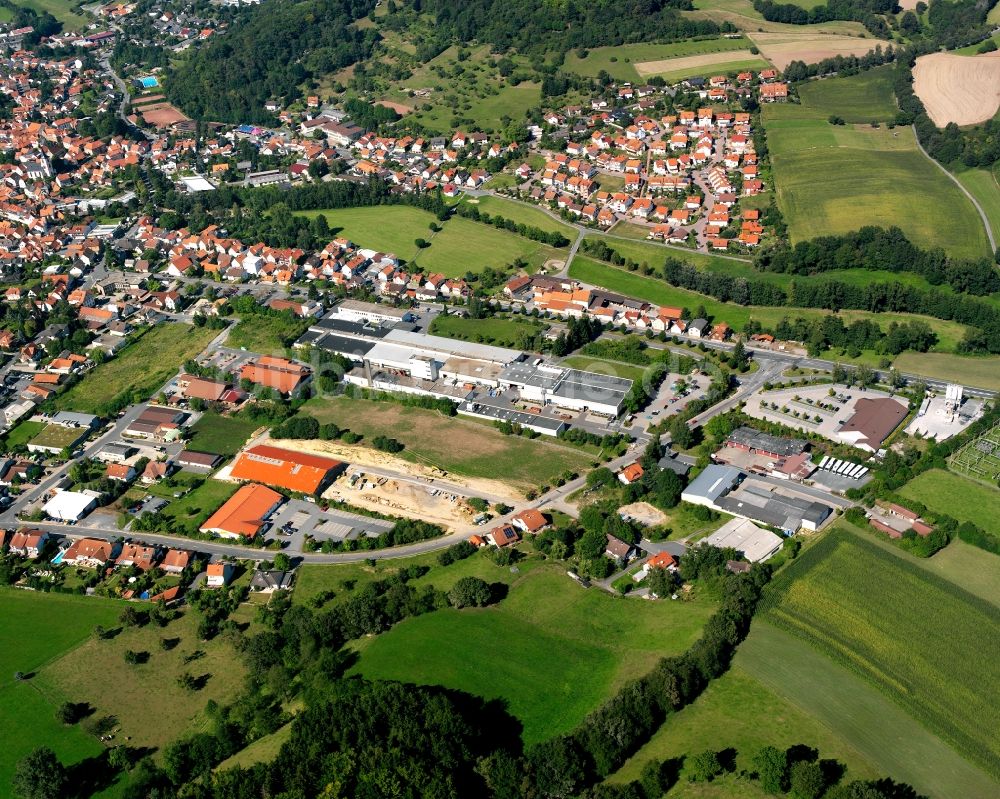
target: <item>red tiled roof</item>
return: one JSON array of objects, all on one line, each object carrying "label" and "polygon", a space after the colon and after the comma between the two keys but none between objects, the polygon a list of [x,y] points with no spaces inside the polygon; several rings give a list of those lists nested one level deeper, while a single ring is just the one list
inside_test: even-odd
[{"label": "red tiled roof", "polygon": [[343,467],[342,462],[336,460],[266,445],[260,445],[248,449],[239,456],[232,468],[231,475],[234,479],[251,481],[283,487],[289,490],[309,494],[316,494],[331,473]]}]

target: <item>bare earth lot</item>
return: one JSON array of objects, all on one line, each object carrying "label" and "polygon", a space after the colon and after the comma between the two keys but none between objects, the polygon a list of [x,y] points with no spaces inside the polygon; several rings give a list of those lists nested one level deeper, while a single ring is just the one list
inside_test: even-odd
[{"label": "bare earth lot", "polygon": [[748,34],[764,56],[778,68],[784,70],[793,60],[800,60],[806,63],[813,63],[838,55],[863,55],[873,49],[880,42],[870,39],[849,36],[814,33],[755,32]]},{"label": "bare earth lot", "polygon": [[724,52],[716,52],[636,63],[634,66],[639,75],[643,77],[665,73],[673,73],[680,70],[694,69],[706,66],[718,66],[724,68],[725,64],[731,62],[741,62],[756,57],[747,49]]},{"label": "bare earth lot", "polygon": [[961,126],[979,123],[992,118],[1000,107],[1000,51],[987,54],[974,56],[962,56],[945,53],[935,53],[919,57],[914,68],[914,90],[924,104],[930,117],[940,128],[952,122]]}]

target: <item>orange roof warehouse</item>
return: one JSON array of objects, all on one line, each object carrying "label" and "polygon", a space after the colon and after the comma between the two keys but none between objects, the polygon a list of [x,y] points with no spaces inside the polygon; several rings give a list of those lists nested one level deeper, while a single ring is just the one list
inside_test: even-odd
[{"label": "orange roof warehouse", "polygon": [[306,494],[318,494],[327,483],[345,469],[345,464],[337,460],[266,445],[258,445],[245,450],[232,466],[231,475],[233,479],[267,484]]},{"label": "orange roof warehouse", "polygon": [[257,536],[267,519],[281,504],[284,499],[282,495],[264,486],[256,484],[248,484],[243,486],[200,527],[202,533],[213,533],[224,538],[243,538],[252,539]]}]

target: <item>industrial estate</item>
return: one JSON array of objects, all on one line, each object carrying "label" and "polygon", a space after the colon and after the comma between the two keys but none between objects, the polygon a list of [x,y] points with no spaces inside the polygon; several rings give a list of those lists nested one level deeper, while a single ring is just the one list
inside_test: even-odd
[{"label": "industrial estate", "polygon": [[0,0],[0,733],[0,796],[18,799],[758,799],[986,799],[1000,795],[999,659],[1000,621],[1000,6],[989,0],[771,2],[756,0],[542,2],[538,0],[265,0],[97,2]]}]

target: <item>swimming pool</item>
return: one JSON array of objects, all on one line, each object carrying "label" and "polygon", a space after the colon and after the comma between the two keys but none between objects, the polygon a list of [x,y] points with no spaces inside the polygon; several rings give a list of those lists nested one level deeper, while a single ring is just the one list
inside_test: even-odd
[{"label": "swimming pool", "polygon": [[139,82],[143,88],[150,89],[158,87],[159,83],[157,78],[153,76],[139,78]]},{"label": "swimming pool", "polygon": [[59,565],[62,561],[64,554],[65,550],[60,550],[56,556],[52,559],[51,563],[55,565]]}]

